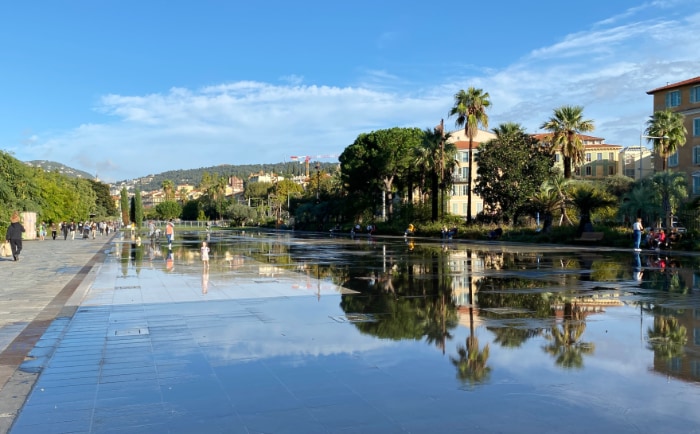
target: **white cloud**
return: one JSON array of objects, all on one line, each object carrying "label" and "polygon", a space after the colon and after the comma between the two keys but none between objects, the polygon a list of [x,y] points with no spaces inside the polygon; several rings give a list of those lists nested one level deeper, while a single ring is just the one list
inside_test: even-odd
[{"label": "white cloud", "polygon": [[[681,2],[651,2],[594,24],[586,31],[574,33],[551,45],[538,48],[506,67],[496,70],[489,66],[461,65],[471,75],[455,78],[436,77],[434,83],[417,83],[395,71],[362,69],[356,86],[331,86],[322,84],[304,84],[302,76],[288,75],[279,84],[251,81],[223,83],[198,89],[172,88],[168,92],[139,95],[104,95],[95,109],[113,121],[83,125],[64,134],[33,134],[24,141],[22,152],[37,158],[80,161],[83,170],[99,173],[104,180],[115,180],[180,168],[201,167],[219,164],[268,163],[283,161],[296,154],[308,155],[339,153],[361,133],[394,126],[423,128],[435,126],[442,117],[450,128],[455,120],[446,118],[456,92],[469,86],[480,87],[491,94],[490,128],[507,121],[519,122],[533,133],[551,114],[553,109],[564,104],[583,105],[586,117],[595,121],[595,135],[606,138],[608,143],[631,145],[637,143],[642,124],[651,113],[652,99],[645,92],[667,83],[697,76],[700,69],[700,40],[693,35],[700,26],[700,12],[676,11],[669,7],[689,4]],[[445,70],[454,75],[455,66],[454,58],[446,60]]]}]

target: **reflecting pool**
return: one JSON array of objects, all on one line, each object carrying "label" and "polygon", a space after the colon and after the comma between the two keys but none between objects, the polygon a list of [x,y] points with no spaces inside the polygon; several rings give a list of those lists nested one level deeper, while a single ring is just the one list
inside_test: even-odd
[{"label": "reflecting pool", "polygon": [[[451,386],[469,393],[490,395],[508,393],[507,403],[520,394],[530,405],[569,402],[605,413],[612,418],[624,417],[629,425],[635,425],[634,417],[641,417],[640,429],[649,429],[648,411],[678,420],[679,428],[700,423],[696,409],[700,390],[700,257],[677,253],[549,246],[491,244],[485,245],[415,239],[290,236],[277,234],[241,233],[215,236],[210,240],[213,257],[226,262],[231,258],[255,261],[272,276],[284,270],[298,274],[301,285],[329,285],[353,290],[339,297],[338,313],[364,336],[391,344],[385,358],[415,358],[405,352],[436,352],[434,357],[421,358],[421,366],[403,367],[409,377],[438,369],[454,377]],[[674,420],[656,420],[661,430],[674,428]],[[197,249],[200,234],[193,234],[193,245],[184,244],[184,250]]]},{"label": "reflecting pool", "polygon": [[[218,231],[182,233],[170,252],[165,243],[116,242],[107,264],[74,320],[77,325],[90,308],[110,302],[112,318],[139,318],[148,335],[128,338],[149,339],[160,402],[171,413],[160,421],[168,426],[214,428],[220,423],[247,431],[299,432],[698,432],[700,421],[700,256],[692,254],[566,246],[546,246],[493,243],[482,244],[401,237],[319,236],[272,232]],[[211,250],[209,267],[202,266],[198,251],[206,237]],[[201,392],[213,401],[189,410],[190,395]]]}]

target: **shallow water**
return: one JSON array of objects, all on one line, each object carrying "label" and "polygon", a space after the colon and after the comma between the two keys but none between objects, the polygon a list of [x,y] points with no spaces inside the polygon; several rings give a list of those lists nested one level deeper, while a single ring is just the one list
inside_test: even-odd
[{"label": "shallow water", "polygon": [[[210,234],[211,265],[204,269],[198,255],[204,233],[182,233],[170,252],[165,244],[118,243],[74,321],[75,328],[109,303],[110,324],[127,323],[132,327],[114,331],[130,339],[148,342],[150,364],[154,365],[152,400],[169,411],[156,418],[164,431],[187,432],[186,427],[215,431],[219,424],[243,432],[463,432],[698,432],[700,421],[700,277],[699,256],[600,248],[491,244],[404,238],[291,235],[285,233],[220,231]],[[198,392],[206,399],[194,405],[189,398]],[[51,364],[40,381],[51,383]],[[61,366],[60,346],[52,366]],[[92,420],[91,433],[105,427]],[[129,423],[139,423],[132,411]],[[109,339],[103,353],[110,354]],[[153,411],[142,417],[153,420]]]}]

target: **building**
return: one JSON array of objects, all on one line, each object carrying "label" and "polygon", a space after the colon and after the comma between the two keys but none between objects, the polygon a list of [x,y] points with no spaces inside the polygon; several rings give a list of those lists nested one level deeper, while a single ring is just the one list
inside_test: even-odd
[{"label": "building", "polygon": [[674,83],[648,91],[647,94],[653,96],[653,111],[655,112],[667,109],[683,114],[685,118],[684,124],[687,130],[686,143],[679,148],[677,152],[668,157],[667,168],[673,171],[683,172],[687,175],[688,190],[689,194],[694,197],[700,196],[700,76]]},{"label": "building", "polygon": [[653,162],[653,154],[650,149],[645,146],[629,146],[621,149],[619,156],[619,162],[620,166],[619,173],[635,180],[638,180],[653,174],[654,169]]},{"label": "building", "polygon": [[[472,174],[469,173],[469,139],[466,135],[464,129],[460,129],[449,133],[450,135],[447,141],[454,144],[457,149],[457,160],[459,164],[455,169],[453,176],[454,183],[452,187],[452,191],[447,206],[447,210],[454,215],[466,216],[468,203],[468,180],[471,175],[472,181],[472,191],[476,183],[477,165],[475,160],[472,166]],[[474,138],[472,144],[472,153],[473,159],[478,152],[478,146],[483,143],[496,137],[493,133],[481,130],[478,130],[477,134]],[[472,199],[472,208],[471,213],[472,217],[476,217],[478,213],[483,212],[483,199],[474,193]]]},{"label": "building", "polygon": [[[584,160],[581,165],[572,168],[572,174],[574,178],[581,179],[599,179],[620,174],[625,174],[624,170],[624,165],[621,159],[622,146],[605,143],[603,138],[579,134],[581,140],[584,148]],[[553,133],[539,133],[532,136],[540,141],[547,142],[551,141]],[[564,171],[563,158],[561,153],[558,149],[555,154],[555,166]],[[637,164],[639,160],[639,154],[637,154]]]}]

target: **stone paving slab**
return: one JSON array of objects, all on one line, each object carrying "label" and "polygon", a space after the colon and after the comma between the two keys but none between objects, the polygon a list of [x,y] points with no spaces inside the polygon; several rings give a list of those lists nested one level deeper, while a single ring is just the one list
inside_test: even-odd
[{"label": "stone paving slab", "polygon": [[109,237],[103,236],[95,239],[55,239],[24,241],[20,261],[13,261],[11,257],[0,258],[0,433],[6,433],[37,377],[36,373],[18,371],[18,367],[27,359],[29,353],[56,318],[71,316],[79,304],[79,300],[87,289],[92,278],[97,275],[105,250],[109,248]]}]

